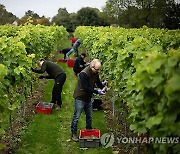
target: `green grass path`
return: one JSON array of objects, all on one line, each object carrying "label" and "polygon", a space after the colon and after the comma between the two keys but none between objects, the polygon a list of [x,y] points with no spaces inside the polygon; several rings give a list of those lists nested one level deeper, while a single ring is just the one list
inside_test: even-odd
[{"label": "green grass path", "polygon": [[[77,143],[70,140],[71,136],[70,126],[71,124],[73,114],[74,106],[73,92],[77,81],[77,79],[73,73],[72,68],[68,68],[66,63],[59,63],[64,69],[66,71],[67,77],[65,84],[63,88],[62,96],[63,104],[62,109],[58,110],[60,111],[53,110],[51,115],[37,114],[34,119],[26,131],[22,136],[21,146],[14,154],[82,154],[80,153],[89,154],[112,154],[112,148],[105,149],[101,147],[100,148],[96,148],[80,149],[80,143]],[[105,120],[104,113],[103,111],[94,111],[93,114],[93,127],[101,130],[101,135],[107,132]],[[44,101],[48,103],[51,99],[51,93],[54,81],[49,79],[47,85],[45,86]],[[85,127],[85,114],[83,113],[79,119],[78,128],[83,130]]]}]

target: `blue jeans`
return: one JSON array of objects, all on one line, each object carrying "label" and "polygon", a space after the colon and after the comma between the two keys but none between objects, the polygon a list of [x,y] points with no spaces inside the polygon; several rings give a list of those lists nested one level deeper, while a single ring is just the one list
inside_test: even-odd
[{"label": "blue jeans", "polygon": [[86,116],[86,129],[92,129],[91,125],[92,127],[92,102],[85,102],[81,100],[75,99],[75,105],[74,114],[71,125],[71,130],[72,134],[77,134],[77,126],[79,118],[83,110],[84,109]]},{"label": "blue jeans", "polygon": [[67,61],[69,57],[74,51],[77,55],[78,51],[76,48],[72,48],[66,55],[66,59]]}]

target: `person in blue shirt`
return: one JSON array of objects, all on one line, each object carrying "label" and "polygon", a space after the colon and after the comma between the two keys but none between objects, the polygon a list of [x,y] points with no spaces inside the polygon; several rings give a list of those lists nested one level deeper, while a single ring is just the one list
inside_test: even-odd
[{"label": "person in blue shirt", "polygon": [[76,54],[77,57],[78,55],[78,48],[81,44],[82,43],[80,39],[77,39],[77,40],[74,44],[72,48],[66,55],[66,59],[67,61],[71,53],[72,54],[74,51]]}]

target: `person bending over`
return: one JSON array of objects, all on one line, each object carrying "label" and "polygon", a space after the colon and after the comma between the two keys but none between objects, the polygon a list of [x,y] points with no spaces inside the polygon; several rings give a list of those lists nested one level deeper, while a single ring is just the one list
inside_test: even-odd
[{"label": "person bending over", "polygon": [[72,49],[70,48],[65,48],[61,50],[58,52],[64,54],[64,59],[66,59],[66,54]]},{"label": "person bending over", "polygon": [[74,51],[76,54],[77,57],[78,55],[78,49],[81,44],[82,43],[80,39],[77,39],[77,40],[74,44],[72,48],[66,55],[66,59],[67,61],[69,57]]},{"label": "person bending over", "polygon": [[46,78],[47,79],[54,79],[55,82],[52,90],[52,96],[51,103],[57,104],[56,110],[57,109],[58,109],[62,107],[62,102],[61,95],[63,86],[66,80],[66,74],[64,70],[57,64],[49,61],[44,60],[46,59],[41,59],[39,63],[41,67],[42,68],[38,70],[31,68],[31,69],[33,72],[43,74],[45,72],[47,72],[48,76],[39,76],[40,79]]}]

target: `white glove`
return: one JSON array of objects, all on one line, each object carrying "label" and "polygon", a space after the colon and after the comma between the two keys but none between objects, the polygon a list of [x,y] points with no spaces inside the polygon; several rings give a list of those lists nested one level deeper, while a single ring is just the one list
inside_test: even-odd
[{"label": "white glove", "polygon": [[90,64],[91,63],[86,63],[85,66],[89,66]]},{"label": "white glove", "polygon": [[103,92],[107,92],[107,87],[105,86],[102,90]]},{"label": "white glove", "polygon": [[98,92],[98,94],[103,95],[105,95],[105,91],[104,93],[103,91],[99,89]]},{"label": "white glove", "polygon": [[107,85],[108,84],[108,80],[106,80],[102,82],[103,85]]}]

